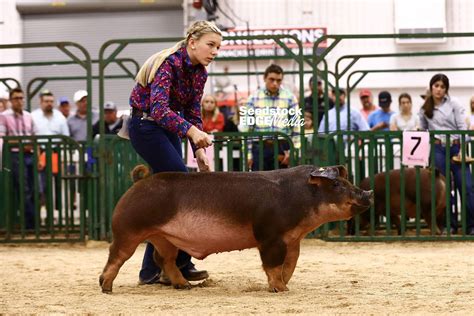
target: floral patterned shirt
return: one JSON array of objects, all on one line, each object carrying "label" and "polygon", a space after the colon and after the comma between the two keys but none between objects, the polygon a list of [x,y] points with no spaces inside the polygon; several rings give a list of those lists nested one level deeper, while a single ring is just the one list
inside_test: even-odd
[{"label": "floral patterned shirt", "polygon": [[204,88],[207,78],[207,72],[205,68],[202,64],[192,65],[191,61],[184,45],[178,51],[166,58],[156,73],[153,82],[144,87],[137,83],[131,93],[129,105],[147,113],[161,126],[170,132],[177,133],[181,138],[185,137],[187,132],[193,125],[202,131],[202,123],[200,107]]}]

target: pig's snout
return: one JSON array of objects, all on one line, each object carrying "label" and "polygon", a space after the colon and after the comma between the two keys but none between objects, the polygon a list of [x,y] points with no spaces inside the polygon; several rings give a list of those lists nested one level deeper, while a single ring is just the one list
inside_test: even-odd
[{"label": "pig's snout", "polygon": [[370,191],[363,191],[363,195],[366,200],[368,200],[369,204],[369,206],[374,204],[374,191],[372,190],[368,190]]},{"label": "pig's snout", "polygon": [[372,204],[373,206],[374,200],[374,194],[373,190],[366,191],[364,190],[359,190],[356,195],[355,202],[353,206],[353,214],[359,214],[369,209]]}]

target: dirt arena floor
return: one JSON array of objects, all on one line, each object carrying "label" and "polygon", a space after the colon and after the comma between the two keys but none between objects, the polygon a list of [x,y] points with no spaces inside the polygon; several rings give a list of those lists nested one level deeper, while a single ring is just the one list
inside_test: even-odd
[{"label": "dirt arena floor", "polygon": [[445,314],[472,315],[474,308],[474,243],[465,242],[415,243],[331,243],[318,240],[305,240],[302,245],[301,254],[295,273],[289,284],[290,292],[274,294],[266,291],[266,277],[260,266],[260,260],[256,249],[212,255],[203,261],[197,261],[198,268],[210,270],[211,279],[189,290],[177,290],[161,285],[137,286],[137,276],[144,248],[140,247],[135,254],[122,268],[115,282],[113,295],[101,294],[98,283],[98,277],[106,261],[108,253],[108,243],[89,242],[85,245],[28,245],[14,246],[0,245],[0,285],[0,314],[159,314],[271,314]]}]

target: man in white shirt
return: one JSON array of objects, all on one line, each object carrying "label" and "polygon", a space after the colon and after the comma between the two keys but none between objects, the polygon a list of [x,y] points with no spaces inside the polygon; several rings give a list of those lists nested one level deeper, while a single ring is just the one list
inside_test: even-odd
[{"label": "man in white shirt", "polygon": [[31,113],[34,121],[36,130],[35,131],[35,135],[61,135],[68,136],[70,135],[68,126],[67,121],[63,114],[57,110],[53,108],[54,104],[54,95],[48,90],[43,90],[40,95],[40,108],[36,110]]},{"label": "man in white shirt", "polygon": [[[35,135],[59,135],[70,136],[69,128],[65,117],[61,112],[53,108],[55,100],[54,99],[54,95],[48,90],[43,90],[40,94],[40,108],[31,113],[35,128]],[[53,178],[54,186],[51,182],[52,192],[47,192],[46,170],[42,170],[40,173],[40,182],[41,204],[45,204],[46,196],[47,194],[51,200],[54,191],[58,192],[59,179]],[[51,149],[53,150],[50,164],[52,168],[53,175],[57,175],[59,169],[58,162],[58,148],[57,144],[62,141],[59,139],[52,139]],[[40,160],[47,166],[46,160],[47,158],[43,146]],[[48,143],[48,141],[40,138],[39,143]]]}]

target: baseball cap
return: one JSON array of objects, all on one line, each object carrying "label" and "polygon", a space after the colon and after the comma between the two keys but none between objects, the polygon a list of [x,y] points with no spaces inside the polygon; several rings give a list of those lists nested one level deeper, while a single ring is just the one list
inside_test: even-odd
[{"label": "baseball cap", "polygon": [[51,91],[47,89],[43,89],[40,93],[40,97],[45,96],[51,96],[53,95]]},{"label": "baseball cap", "polygon": [[387,91],[381,91],[378,96],[379,106],[382,107],[386,107],[390,106],[390,105],[392,101],[391,94]]},{"label": "baseball cap", "polygon": [[59,100],[59,105],[66,104],[64,103],[69,103],[69,99],[66,97],[60,97]]},{"label": "baseball cap", "polygon": [[117,106],[112,101],[108,101],[104,106],[104,110],[111,110],[115,111],[117,110]]},{"label": "baseball cap", "polygon": [[366,89],[362,89],[359,93],[359,97],[361,98],[364,97],[370,97],[372,94],[370,90]]},{"label": "baseball cap", "polygon": [[89,96],[88,95],[87,91],[83,90],[79,90],[74,93],[74,97],[73,98],[74,102],[78,102],[79,101],[85,97]]}]

